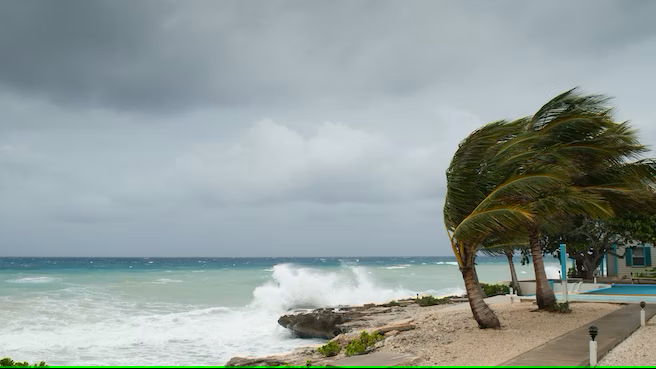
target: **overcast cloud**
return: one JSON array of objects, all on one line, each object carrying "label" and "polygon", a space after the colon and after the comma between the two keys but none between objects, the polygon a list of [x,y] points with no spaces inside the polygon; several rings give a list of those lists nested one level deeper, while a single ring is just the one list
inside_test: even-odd
[{"label": "overcast cloud", "polygon": [[553,96],[572,87],[613,96],[619,119],[631,119],[646,144],[656,145],[655,120],[656,1],[618,1],[358,1],[175,1],[19,0],[0,3],[0,256],[298,256],[447,255],[451,253],[443,226],[444,171],[459,141],[484,122],[528,115]]}]

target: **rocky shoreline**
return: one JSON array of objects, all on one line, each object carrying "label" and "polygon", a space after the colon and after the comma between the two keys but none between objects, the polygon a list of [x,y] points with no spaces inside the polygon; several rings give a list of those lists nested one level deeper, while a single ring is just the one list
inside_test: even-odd
[{"label": "rocky shoreline", "polygon": [[[335,336],[329,340],[337,343],[341,349],[337,356],[325,357],[317,351],[318,345],[301,347],[289,353],[259,357],[233,357],[225,366],[362,366],[372,365],[385,366],[389,365],[402,366],[496,366],[546,342],[583,325],[618,308],[617,304],[591,303],[574,303],[570,314],[557,314],[537,310],[533,302],[514,302],[507,296],[498,296],[485,299],[501,320],[502,328],[498,330],[482,330],[478,328],[468,304],[460,298],[442,299],[439,305],[421,307],[414,299],[391,304],[371,305],[301,311],[281,317],[281,324],[303,332],[303,327],[312,316],[328,316],[327,321],[314,326],[303,334]],[[362,330],[372,333],[378,332],[383,335],[360,355],[345,358],[345,346],[359,335]],[[379,358],[402,358],[391,363],[388,359],[381,364]],[[328,312],[344,315],[339,319]],[[291,316],[306,315],[295,319]]]},{"label": "rocky shoreline", "polygon": [[282,366],[286,365],[303,366],[310,362],[314,365],[327,365],[344,357],[343,349],[351,340],[357,338],[363,330],[371,334],[380,333],[385,338],[368,349],[366,353],[373,352],[384,346],[386,339],[417,328],[414,319],[419,310],[440,308],[463,300],[462,296],[453,296],[448,298],[439,299],[435,305],[423,307],[418,305],[416,299],[399,300],[383,304],[368,304],[361,306],[342,306],[334,308],[324,308],[307,311],[298,311],[281,316],[278,321],[280,325],[290,330],[296,336],[302,338],[319,338],[337,342],[342,349],[339,355],[331,357],[325,357],[317,352],[319,345],[305,346],[288,353],[258,357],[234,357],[227,362],[226,366],[234,367],[243,366]]}]

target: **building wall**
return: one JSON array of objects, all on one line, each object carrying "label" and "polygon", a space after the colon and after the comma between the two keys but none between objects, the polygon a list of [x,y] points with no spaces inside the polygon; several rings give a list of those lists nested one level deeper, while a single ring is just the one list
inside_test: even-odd
[{"label": "building wall", "polygon": [[[650,255],[651,263],[647,262],[645,263],[651,265],[639,266],[627,266],[626,257],[624,259],[620,259],[613,256],[608,257],[609,263],[609,276],[617,276],[621,278],[625,276],[630,278],[632,272],[646,268],[652,268],[656,266],[656,253],[654,249],[653,245],[646,244],[644,245],[649,247],[650,251],[646,252]],[[625,247],[617,247],[617,254],[622,255],[626,255]],[[617,264],[617,274],[614,274],[614,265],[615,261]],[[639,247],[643,245],[640,244],[635,246]]]}]

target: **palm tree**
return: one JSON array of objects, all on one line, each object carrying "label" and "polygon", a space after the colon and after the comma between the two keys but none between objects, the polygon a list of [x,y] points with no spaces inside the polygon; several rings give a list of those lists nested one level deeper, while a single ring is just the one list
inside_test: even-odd
[{"label": "palm tree", "polygon": [[444,209],[444,220],[451,244],[462,274],[474,317],[481,328],[500,328],[500,322],[494,313],[485,302],[477,281],[474,259],[477,252],[481,246],[493,238],[502,239],[533,222],[535,217],[534,202],[545,194],[567,187],[567,178],[563,176],[564,172],[556,166],[538,164],[523,168],[521,162],[508,161],[500,152],[506,145],[519,137],[526,122],[521,120],[511,122],[501,121],[489,124],[474,132],[463,141],[456,152],[447,171],[447,190]]},{"label": "palm tree", "polygon": [[594,181],[584,186],[579,179],[581,169],[594,163],[602,163],[601,167],[623,163],[623,158],[629,157],[642,150],[626,125],[613,122],[609,109],[601,108],[606,99],[598,95],[580,96],[569,90],[546,104],[534,116],[509,122],[501,121],[489,124],[474,132],[461,143],[447,170],[447,191],[444,210],[445,225],[464,280],[474,316],[481,328],[500,327],[498,319],[485,303],[479,290],[473,260],[479,248],[493,239],[516,238],[522,228],[527,230],[536,278],[537,300],[540,308],[549,308],[557,302],[546,278],[538,234],[558,224],[556,220],[568,214],[585,214],[594,218],[612,215],[612,209],[603,194],[622,192],[621,186],[598,188],[601,181]]},{"label": "palm tree", "polygon": [[490,245],[487,245],[482,248],[482,252],[490,256],[498,256],[502,255],[506,257],[509,264],[511,279],[511,284],[517,295],[522,295],[521,287],[519,283],[513,259],[515,252],[522,250],[528,247],[528,240],[518,240],[514,242],[504,243],[498,243]]},{"label": "palm tree", "polygon": [[536,295],[539,308],[549,308],[557,301],[546,277],[539,239],[541,232],[554,232],[553,227],[559,227],[559,222],[553,220],[573,214],[585,214],[594,218],[612,215],[614,210],[636,199],[638,194],[653,184],[656,173],[653,161],[645,160],[631,162],[627,160],[637,158],[648,149],[637,141],[636,132],[629,127],[628,123],[616,123],[612,116],[612,110],[605,106],[609,99],[602,95],[580,95],[574,88],[556,97],[539,109],[537,113],[526,121],[525,132],[501,151],[512,161],[525,159],[525,166],[549,163],[557,164],[566,171],[570,181],[570,189],[577,189],[577,195],[551,196],[538,202],[536,212],[541,215],[528,227],[530,247],[536,278]]}]

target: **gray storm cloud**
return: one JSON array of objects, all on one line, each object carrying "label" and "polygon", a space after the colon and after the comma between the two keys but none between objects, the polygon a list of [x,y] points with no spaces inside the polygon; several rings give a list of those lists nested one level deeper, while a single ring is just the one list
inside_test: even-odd
[{"label": "gray storm cloud", "polygon": [[444,171],[459,141],[484,122],[530,114],[553,95],[577,85],[587,91],[615,96],[619,119],[631,119],[646,143],[656,144],[653,61],[656,57],[656,27],[651,19],[656,9],[654,1],[591,1],[538,3],[518,1],[328,1],[63,1],[51,2],[25,0],[0,3],[0,230],[3,255],[210,255],[214,256],[301,255],[437,255],[450,253],[440,216],[445,184]]}]

